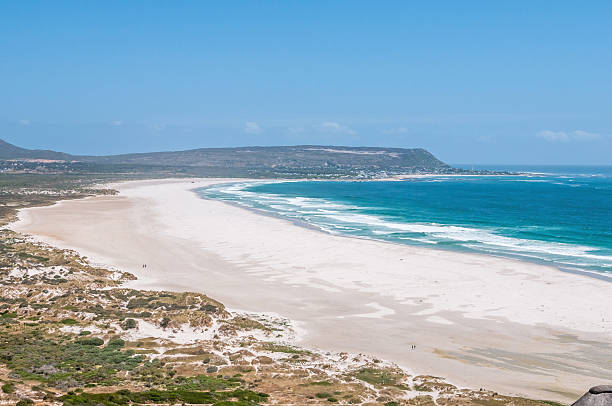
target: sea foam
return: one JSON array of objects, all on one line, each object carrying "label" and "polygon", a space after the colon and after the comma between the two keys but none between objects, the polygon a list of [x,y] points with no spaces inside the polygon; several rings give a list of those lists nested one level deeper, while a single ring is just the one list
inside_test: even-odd
[{"label": "sea foam", "polygon": [[[293,220],[298,220],[331,233],[383,240],[405,244],[413,244],[507,256],[551,263],[561,267],[608,273],[612,273],[612,249],[561,241],[545,240],[567,230],[553,222],[547,225],[523,224],[519,227],[490,224],[483,226],[448,224],[428,220],[410,213],[412,220],[402,215],[415,207],[403,208],[401,200],[388,200],[383,203],[345,199],[338,199],[295,195],[295,191],[283,193],[284,185],[296,189],[301,182],[267,182],[237,182],[216,185],[200,190],[202,196],[230,201],[249,208],[260,210]],[[552,179],[498,179],[512,182],[516,185],[543,184],[547,187],[571,187],[573,179],[556,177]],[[344,190],[356,190],[346,195],[359,197],[364,183],[346,182]],[[328,182],[308,182],[308,193],[314,193]],[[439,182],[456,182],[453,178],[434,179]],[[487,201],[483,205],[503,204],[504,202]],[[265,188],[271,186],[282,193],[273,193]],[[386,211],[400,214],[390,215],[374,214]],[[454,214],[451,210],[444,216],[452,220]],[[397,183],[389,182],[388,188],[394,188]],[[478,182],[478,178],[469,178],[470,183]],[[540,238],[525,238],[529,234]],[[427,183],[431,184],[431,179],[426,179]]]}]

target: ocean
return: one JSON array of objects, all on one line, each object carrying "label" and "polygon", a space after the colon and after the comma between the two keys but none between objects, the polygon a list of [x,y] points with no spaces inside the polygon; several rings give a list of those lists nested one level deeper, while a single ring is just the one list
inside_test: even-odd
[{"label": "ocean", "polygon": [[475,169],[505,170],[528,173],[512,176],[435,176],[396,181],[300,181],[296,182],[264,181],[252,183],[239,181],[200,189],[199,193],[204,197],[224,200],[289,219],[303,222],[331,233],[382,240],[397,243],[502,256],[544,263],[569,271],[583,272],[602,277],[612,277],[612,167],[555,167],[481,166]]}]

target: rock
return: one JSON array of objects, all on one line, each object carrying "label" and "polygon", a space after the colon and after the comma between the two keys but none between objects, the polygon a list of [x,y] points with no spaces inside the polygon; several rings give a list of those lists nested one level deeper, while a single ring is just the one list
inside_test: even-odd
[{"label": "rock", "polygon": [[612,406],[612,385],[599,385],[591,388],[588,392],[575,402],[571,406]]},{"label": "rock", "polygon": [[215,366],[211,366],[206,369],[207,374],[208,373],[214,373],[218,371],[218,368]]}]

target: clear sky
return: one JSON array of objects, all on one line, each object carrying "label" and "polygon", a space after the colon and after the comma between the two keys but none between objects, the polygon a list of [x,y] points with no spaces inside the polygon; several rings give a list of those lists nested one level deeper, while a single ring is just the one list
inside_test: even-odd
[{"label": "clear sky", "polygon": [[0,2],[0,138],[24,147],[54,149],[77,154],[103,154],[225,146],[319,144],[366,146],[422,147],[449,163],[612,164],[612,1],[244,1],[5,1]]}]

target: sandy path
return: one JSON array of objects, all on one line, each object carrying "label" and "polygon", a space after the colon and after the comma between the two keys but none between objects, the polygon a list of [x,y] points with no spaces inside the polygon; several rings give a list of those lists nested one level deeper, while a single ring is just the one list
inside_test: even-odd
[{"label": "sandy path", "polygon": [[60,246],[76,249],[98,262],[128,270],[139,277],[135,287],[201,291],[233,308],[278,313],[300,322],[305,331],[302,344],[328,349],[368,353],[400,363],[413,371],[443,376],[460,385],[491,388],[501,392],[569,401],[591,386],[612,381],[612,284],[539,265],[486,256],[446,252],[330,235],[219,202],[199,198],[189,189],[219,181],[207,180],[194,183],[187,181],[152,181],[121,184],[121,196],[68,201],[49,207],[24,210],[12,229],[31,234]]}]

